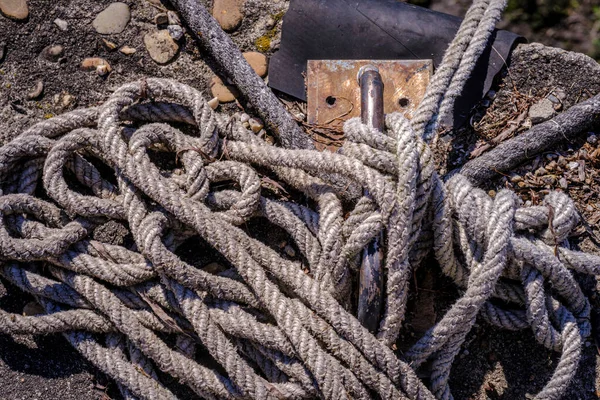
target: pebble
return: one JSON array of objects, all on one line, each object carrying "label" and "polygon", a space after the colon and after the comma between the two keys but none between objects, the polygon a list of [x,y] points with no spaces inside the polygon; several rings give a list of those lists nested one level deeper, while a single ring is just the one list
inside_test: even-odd
[{"label": "pebble", "polygon": [[62,31],[67,31],[68,27],[68,22],[64,20],[57,18],[52,22]]},{"label": "pebble", "polygon": [[63,108],[63,109],[68,107],[73,104],[74,104],[75,100],[73,96],[66,92],[63,92],[59,94],[55,94],[53,97],[53,103],[55,106],[59,106]]},{"label": "pebble", "polygon": [[117,45],[113,42],[109,41],[105,39],[102,39],[104,46],[109,50],[113,50],[117,48]]},{"label": "pebble", "polygon": [[164,64],[167,63],[173,59],[179,50],[179,46],[173,39],[167,30],[162,30],[150,33],[149,33],[144,36],[144,44],[151,58],[156,62],[160,64]]},{"label": "pebble", "polygon": [[126,55],[130,55],[133,54],[137,51],[135,48],[125,45],[119,51],[122,53]]},{"label": "pebble", "polygon": [[[587,142],[590,144],[594,145],[598,143],[598,138],[596,134],[592,132],[589,132],[587,138]],[[0,61],[2,58],[0,54],[0,56]],[[1,48],[1,44],[0,46]]]},{"label": "pebble", "polygon": [[213,274],[217,274],[226,270],[226,268],[220,264],[216,262],[213,262],[208,264],[202,268],[205,272]]},{"label": "pebble", "polygon": [[117,34],[123,32],[129,21],[131,16],[129,7],[127,4],[120,2],[111,3],[111,4],[97,15],[92,24],[96,31],[101,34]]},{"label": "pebble", "polygon": [[177,13],[173,11],[167,11],[168,24],[171,25],[181,25],[181,21]]},{"label": "pebble", "polygon": [[517,174],[516,174],[512,176],[511,176],[510,180],[512,183],[516,183],[521,182],[523,181],[523,177]]},{"label": "pebble", "polygon": [[26,0],[0,0],[0,12],[7,17],[16,20],[24,20],[28,18],[29,12]]},{"label": "pebble", "polygon": [[110,65],[106,64],[102,64],[102,65],[97,66],[96,71],[99,76],[104,76],[110,73],[111,72],[111,68]]},{"label": "pebble", "polygon": [[568,168],[571,170],[573,170],[579,167],[579,163],[574,161],[568,163]]},{"label": "pebble", "polygon": [[61,57],[64,53],[64,47],[60,45],[49,45],[43,49],[41,53],[41,57],[48,61],[53,62],[58,62]]},{"label": "pebble", "polygon": [[179,40],[183,37],[184,33],[183,29],[181,26],[177,25],[168,25],[167,29],[171,37],[175,40]]},{"label": "pebble", "polygon": [[214,98],[208,101],[208,105],[212,108],[210,109],[216,110],[216,109],[219,105],[219,99],[216,97],[214,97]]},{"label": "pebble", "polygon": [[235,88],[231,86],[227,86],[217,75],[211,79],[210,87],[212,95],[218,99],[220,103],[224,103],[233,102],[239,94]]},{"label": "pebble", "polygon": [[296,253],[292,246],[288,245],[287,244],[284,248],[284,252],[290,257],[295,257]]},{"label": "pebble", "polygon": [[240,117],[240,121],[243,123],[245,123],[249,121],[251,117],[246,113],[242,113]]},{"label": "pebble", "polygon": [[248,122],[251,130],[255,133],[259,133],[264,127],[264,124],[259,119],[255,118],[251,118]]},{"label": "pebble", "polygon": [[86,58],[82,61],[81,65],[82,69],[86,70],[90,70],[95,69],[99,76],[103,76],[107,75],[112,70],[109,63],[105,59],[96,57]]},{"label": "pebble", "polygon": [[567,189],[568,187],[568,183],[565,177],[561,177],[559,181],[559,184],[562,189]]},{"label": "pebble", "polygon": [[44,87],[43,81],[39,80],[36,84],[32,91],[29,92],[26,96],[28,100],[31,100],[37,98],[42,94]]},{"label": "pebble", "polygon": [[535,171],[535,175],[537,176],[541,176],[549,174],[548,173],[548,172],[544,167],[540,167]]},{"label": "pebble", "polygon": [[263,54],[258,52],[247,52],[242,54],[246,60],[255,72],[262,78],[266,77],[268,70],[268,61],[267,57]]},{"label": "pebble", "polygon": [[555,111],[554,104],[548,99],[546,98],[532,105],[529,111],[529,118],[533,124],[541,123],[550,119],[556,114],[556,109]]},{"label": "pebble", "polygon": [[32,316],[36,315],[43,314],[45,313],[44,309],[40,304],[35,301],[31,301],[26,304],[23,309],[23,315],[28,316]]},{"label": "pebble", "polygon": [[239,27],[242,21],[243,17],[241,10],[241,8],[243,1],[239,0],[215,0],[213,7],[213,15],[223,29],[228,32],[233,31]]},{"label": "pebble", "polygon": [[75,102],[75,97],[68,93],[64,93],[62,96],[61,104],[63,108],[66,108],[74,104]]},{"label": "pebble", "polygon": [[265,21],[265,26],[267,30],[269,30],[273,28],[277,22],[274,18],[270,17]]},{"label": "pebble", "polygon": [[166,13],[159,13],[154,17],[154,21],[156,25],[161,26],[159,25],[164,25],[168,24],[168,17]]}]

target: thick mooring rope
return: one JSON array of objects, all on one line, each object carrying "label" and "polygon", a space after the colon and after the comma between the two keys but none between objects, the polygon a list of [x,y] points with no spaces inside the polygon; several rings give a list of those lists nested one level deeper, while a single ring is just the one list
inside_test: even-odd
[{"label": "thick mooring rope", "polygon": [[[551,379],[536,399],[560,399],[577,370],[583,339],[588,336],[590,307],[572,273],[600,275],[600,257],[570,250],[566,238],[579,221],[573,202],[559,191],[547,195],[542,206],[522,207],[514,193],[502,189],[493,199],[458,173],[444,183],[436,173],[426,139],[434,132],[436,118],[461,86],[500,15],[504,1],[476,1],[469,13],[413,122],[398,114],[387,115],[385,134],[374,132],[354,119],[345,124],[346,141],[341,154],[279,148],[267,144],[242,126],[240,120],[213,112],[199,91],[171,80],[150,79],[121,86],[101,107],[78,110],[38,123],[0,149],[0,257],[0,277],[32,295],[45,307],[45,315],[23,316],[0,311],[0,333],[61,334],[90,362],[115,380],[125,399],[176,399],[163,377],[169,374],[202,398],[451,399],[448,383],[451,365],[479,315],[493,326],[514,330],[531,328],[538,342],[562,355]],[[403,356],[391,350],[404,320],[410,277],[431,248],[443,271],[464,293],[446,315]],[[365,330],[353,315],[351,294],[362,249],[385,229],[385,313],[376,335]],[[302,256],[294,262],[252,236],[245,222],[261,216],[288,233]],[[185,240],[198,235],[226,259],[231,268],[221,271],[205,271],[184,261],[176,251]],[[127,225],[135,245],[126,248],[92,239],[94,229],[110,220]],[[296,193],[292,202],[266,196],[260,175],[267,170]],[[338,175],[370,194],[350,202],[323,178]],[[414,372],[428,359],[433,365],[428,389]],[[155,162],[154,152],[169,154],[177,166]]]}]

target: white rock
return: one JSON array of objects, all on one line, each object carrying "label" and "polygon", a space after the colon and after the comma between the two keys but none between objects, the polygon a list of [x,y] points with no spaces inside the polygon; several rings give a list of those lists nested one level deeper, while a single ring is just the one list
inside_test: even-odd
[{"label": "white rock", "polygon": [[219,99],[216,97],[214,97],[214,98],[208,101],[208,105],[214,110],[219,106]]},{"label": "white rock", "polygon": [[259,119],[255,118],[251,118],[248,122],[251,130],[255,133],[259,133],[264,127],[264,124]]},{"label": "white rock", "polygon": [[164,64],[167,63],[173,59],[177,53],[179,48],[178,44],[172,38],[168,31],[164,30],[146,34],[144,37],[144,44],[151,58],[156,62],[160,64]]},{"label": "white rock", "polygon": [[52,22],[62,31],[67,31],[68,27],[68,22],[64,20],[57,18]]},{"label": "white rock", "polygon": [[135,48],[125,45],[119,50],[122,54],[129,55],[133,54],[137,51]]},{"label": "white rock", "polygon": [[172,11],[168,11],[167,14],[168,20],[168,24],[171,25],[181,25],[181,22],[179,17],[176,12]]},{"label": "white rock", "polygon": [[184,33],[184,32],[181,26],[177,25],[168,25],[167,29],[169,33],[174,40],[179,40],[183,37]]},{"label": "white rock", "polygon": [[120,2],[116,2],[111,4],[96,16],[92,24],[96,31],[101,34],[114,34],[121,33],[127,25],[131,16],[129,7],[127,4]]}]

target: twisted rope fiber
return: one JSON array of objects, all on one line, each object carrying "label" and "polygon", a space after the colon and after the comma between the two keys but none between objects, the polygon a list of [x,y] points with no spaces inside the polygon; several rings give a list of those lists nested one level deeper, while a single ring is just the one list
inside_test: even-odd
[{"label": "twisted rope fiber", "polygon": [[[577,370],[583,341],[589,334],[590,307],[572,273],[600,275],[600,257],[569,250],[567,237],[579,222],[573,202],[561,192],[548,194],[541,205],[523,208],[514,194],[503,189],[493,199],[458,173],[443,183],[435,171],[427,141],[433,134],[438,116],[450,110],[504,7],[504,1],[475,1],[439,69],[415,118],[410,123],[400,114],[387,115],[385,134],[374,132],[354,118],[345,124],[347,140],[340,154],[278,148],[268,145],[243,127],[238,118],[214,113],[197,90],[171,80],[153,79],[123,85],[100,107],[74,111],[36,124],[0,149],[0,278],[33,295],[46,311],[44,315],[22,316],[0,310],[0,333],[61,334],[89,361],[114,379],[125,399],[176,399],[160,374],[169,374],[202,398],[321,398],[452,399],[448,383],[452,363],[478,316],[503,329],[532,329],[537,342],[562,354],[553,375],[536,399],[560,399]],[[432,247],[443,272],[464,292],[447,314],[402,357],[391,350],[403,325],[411,275]],[[354,317],[350,296],[361,250],[384,229],[386,233],[385,266],[385,312],[377,333],[367,332]],[[229,270],[210,272],[190,265],[177,254],[178,247],[188,239],[199,236],[229,261]],[[245,223],[259,216],[285,230],[302,256],[294,260],[284,257],[249,233]],[[128,248],[92,239],[94,229],[112,219],[128,225],[135,245]],[[273,198],[262,188],[261,173],[267,170],[307,199],[301,203]],[[321,178],[337,174],[370,193],[345,206],[336,187]],[[415,371],[428,359],[433,365],[429,388],[418,378]],[[151,153],[168,153],[179,161],[174,170],[154,161]],[[171,123],[187,124],[184,130]]]}]

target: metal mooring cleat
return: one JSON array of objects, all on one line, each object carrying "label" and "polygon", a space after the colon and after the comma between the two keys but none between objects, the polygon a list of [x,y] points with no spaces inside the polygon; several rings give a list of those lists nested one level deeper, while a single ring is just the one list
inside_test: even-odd
[{"label": "metal mooring cleat", "polygon": [[[385,122],[385,113],[402,112],[407,118],[411,117],[424,95],[432,73],[434,63],[430,60],[308,60],[307,78],[308,123],[312,125],[338,127],[346,120],[360,115],[362,122],[383,134]],[[369,331],[376,332],[381,317],[384,291],[383,246],[386,238],[382,231],[365,249],[363,253],[359,278],[358,319]],[[317,147],[323,148],[316,142]]]}]

